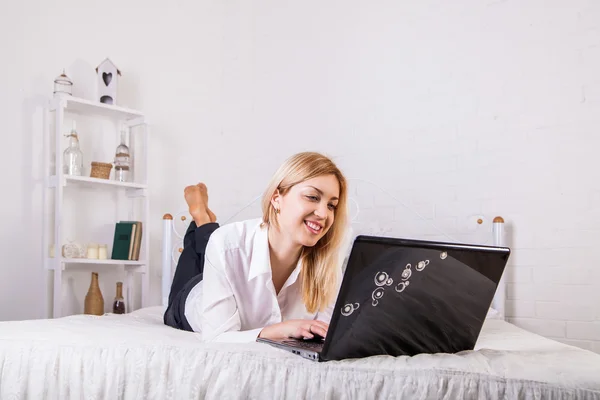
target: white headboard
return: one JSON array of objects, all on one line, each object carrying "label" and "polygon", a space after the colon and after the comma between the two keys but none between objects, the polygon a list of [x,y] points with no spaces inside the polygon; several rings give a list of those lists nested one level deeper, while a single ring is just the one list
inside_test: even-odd
[{"label": "white headboard", "polygon": [[[414,202],[409,206],[389,193],[371,182],[357,179],[349,181],[349,205],[352,239],[360,234],[414,238],[428,240],[440,240],[458,243],[467,243],[498,246],[507,246],[504,218],[497,216],[493,218],[477,214],[460,217],[456,216],[448,217],[447,213],[435,213],[424,203]],[[183,246],[183,239],[191,218],[185,210],[174,215],[166,213],[163,218],[162,261],[162,296],[163,306],[167,307],[170,288],[178,258]],[[230,218],[217,220],[221,225],[238,220],[260,217],[260,195],[241,207]],[[491,306],[497,313],[496,318],[505,318],[505,300],[506,296],[505,271],[499,285]],[[444,233],[449,229],[453,234]]]}]

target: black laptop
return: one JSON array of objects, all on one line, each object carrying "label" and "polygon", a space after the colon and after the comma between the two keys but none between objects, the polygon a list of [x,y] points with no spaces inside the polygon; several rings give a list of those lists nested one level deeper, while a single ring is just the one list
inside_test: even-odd
[{"label": "black laptop", "polygon": [[478,337],[510,254],[510,248],[368,236],[360,235],[354,241],[342,283],[325,340],[305,340],[291,339],[279,341],[261,338],[257,340],[292,352],[310,360],[323,361],[365,357],[377,355],[408,356],[424,353],[453,353],[473,349]]}]

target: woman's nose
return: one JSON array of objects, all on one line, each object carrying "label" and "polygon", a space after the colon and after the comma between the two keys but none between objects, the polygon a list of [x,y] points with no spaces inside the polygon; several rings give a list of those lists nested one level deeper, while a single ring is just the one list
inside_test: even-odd
[{"label": "woman's nose", "polygon": [[320,204],[317,208],[314,213],[319,217],[325,219],[327,216],[327,204]]}]

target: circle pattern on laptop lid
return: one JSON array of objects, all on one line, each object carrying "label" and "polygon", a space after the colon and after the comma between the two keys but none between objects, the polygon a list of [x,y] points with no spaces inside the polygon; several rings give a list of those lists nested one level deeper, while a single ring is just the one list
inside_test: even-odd
[{"label": "circle pattern on laptop lid", "polygon": [[[372,293],[372,305],[377,307],[385,292],[385,286],[391,286],[394,280],[389,275],[387,272],[382,271],[375,273],[374,280],[376,287]],[[409,286],[413,271],[411,263],[407,263],[400,276],[401,280],[394,288],[396,292],[401,293]],[[341,312],[342,316],[350,316],[355,310],[359,308],[359,303],[348,303],[342,307]],[[418,261],[415,267],[415,271],[419,272],[424,270],[430,263],[429,259]],[[447,252],[443,252],[440,255],[441,260],[447,258]]]},{"label": "circle pattern on laptop lid", "polygon": [[396,291],[400,293],[400,292],[404,291],[404,289],[408,286],[410,282],[408,281],[406,282],[402,282],[398,283],[398,284],[395,288]]},{"label": "circle pattern on laptop lid", "polygon": [[373,306],[377,306],[378,302],[378,300],[382,298],[384,293],[384,288],[382,287],[378,287],[373,291],[372,295],[373,303],[372,301]]},{"label": "circle pattern on laptop lid", "polygon": [[425,260],[423,261],[419,261],[419,262],[416,267],[417,272],[418,271],[422,271],[429,263],[429,260]]},{"label": "circle pattern on laptop lid", "polygon": [[383,285],[390,286],[393,282],[393,281],[386,272],[378,272],[375,276],[375,284],[378,286],[385,286]]},{"label": "circle pattern on laptop lid", "polygon": [[402,280],[408,280],[411,276],[412,275],[411,264],[407,264],[404,271],[403,271],[401,276]]},{"label": "circle pattern on laptop lid", "polygon": [[341,311],[341,314],[345,316],[349,316],[351,314],[357,309],[359,308],[360,304],[358,303],[353,303],[355,304],[349,303],[344,306]]}]

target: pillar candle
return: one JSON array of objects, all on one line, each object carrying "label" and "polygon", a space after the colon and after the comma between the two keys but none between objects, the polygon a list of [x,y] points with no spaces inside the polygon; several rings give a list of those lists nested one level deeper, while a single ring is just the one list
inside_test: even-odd
[{"label": "pillar candle", "polygon": [[98,258],[103,260],[107,259],[107,245],[100,245],[98,249]]},{"label": "pillar candle", "polygon": [[89,245],[87,249],[87,258],[90,259],[98,259],[98,246],[96,245]]}]

